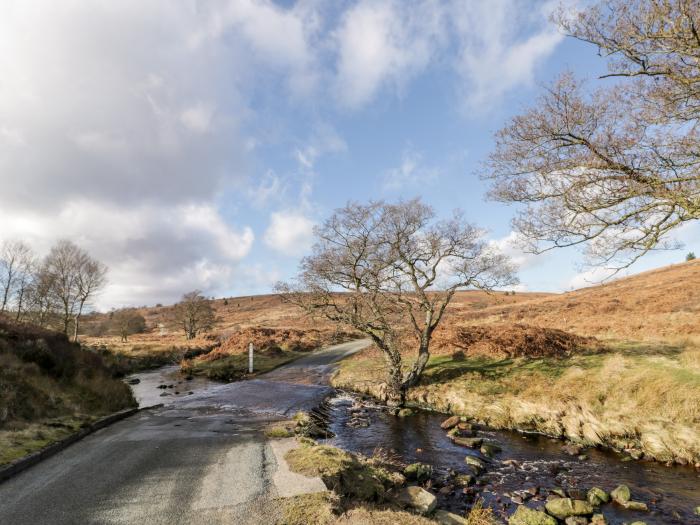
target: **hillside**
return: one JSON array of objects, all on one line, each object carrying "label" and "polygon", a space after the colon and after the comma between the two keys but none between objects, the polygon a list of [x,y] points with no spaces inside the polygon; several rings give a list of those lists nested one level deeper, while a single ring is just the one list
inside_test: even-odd
[{"label": "hillside", "polygon": [[462,324],[503,323],[520,323],[569,331],[580,335],[607,338],[642,340],[659,340],[691,338],[700,336],[700,259],[665,267],[562,294],[534,297],[527,300],[505,305],[494,305],[476,310],[470,305],[457,305],[452,311],[452,319]]},{"label": "hillside", "polygon": [[135,401],[128,386],[114,376],[113,370],[104,362],[102,357],[71,342],[63,334],[24,324],[16,324],[0,316],[0,464],[10,461],[40,448],[75,431],[91,420],[134,405]]}]

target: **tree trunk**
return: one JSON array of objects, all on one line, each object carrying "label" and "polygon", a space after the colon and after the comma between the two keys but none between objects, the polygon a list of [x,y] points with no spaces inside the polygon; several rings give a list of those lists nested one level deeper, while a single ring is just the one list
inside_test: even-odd
[{"label": "tree trunk", "polygon": [[74,321],[73,334],[73,338],[74,342],[78,342],[78,338],[79,320],[79,314],[74,316]]}]

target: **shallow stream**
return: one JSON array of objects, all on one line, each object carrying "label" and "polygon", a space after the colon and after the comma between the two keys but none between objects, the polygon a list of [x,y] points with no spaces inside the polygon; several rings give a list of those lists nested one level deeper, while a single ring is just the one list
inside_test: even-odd
[{"label": "shallow stream", "polygon": [[[478,451],[455,445],[440,427],[445,415],[423,412],[404,418],[396,417],[386,408],[352,394],[332,391],[326,388],[329,364],[311,356],[258,379],[224,385],[202,378],[185,379],[174,366],[129,376],[140,381],[132,387],[141,407],[162,403],[168,405],[213,399],[226,400],[233,406],[245,406],[254,411],[258,409],[288,417],[298,403],[322,403],[320,412],[333,436],[326,442],[344,449],[370,456],[382,450],[406,463],[421,462],[431,464],[436,472],[433,489],[438,492],[441,506],[456,511],[463,511],[478,497],[504,518],[516,507],[511,497],[526,499],[527,506],[542,507],[547,489],[562,488],[572,493],[596,486],[608,491],[623,483],[630,487],[633,499],[649,504],[650,512],[631,512],[613,504],[604,505],[603,512],[611,525],[643,521],[649,525],[676,524],[700,524],[700,517],[693,515],[693,509],[700,504],[700,472],[690,467],[666,467],[657,463],[641,461],[623,461],[623,457],[615,453],[596,449],[585,450],[586,459],[568,456],[561,450],[563,442],[540,436],[483,429],[477,435],[503,448],[492,460],[482,457]],[[476,455],[487,462],[487,469],[467,491],[442,489],[449,472],[468,473],[464,459],[467,454]],[[538,490],[538,495],[532,496],[525,489]],[[367,426],[354,425],[358,418]]]}]

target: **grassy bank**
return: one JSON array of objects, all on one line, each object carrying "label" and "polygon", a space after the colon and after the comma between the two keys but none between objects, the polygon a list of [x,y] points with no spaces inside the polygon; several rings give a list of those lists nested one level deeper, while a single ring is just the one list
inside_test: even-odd
[{"label": "grassy bank", "polygon": [[[430,525],[443,522],[437,515],[440,511],[425,516],[406,510],[394,502],[393,492],[404,486],[406,481],[398,466],[378,456],[367,458],[349,453],[332,446],[315,444],[311,439],[301,439],[301,446],[288,452],[285,458],[291,471],[308,476],[319,476],[330,490],[326,493],[310,494],[278,500],[282,515],[277,525],[339,525],[343,524],[366,525],[389,525],[399,523],[406,525]],[[490,509],[483,509],[478,503],[464,521],[468,525],[498,525]]]},{"label": "grassy bank", "polygon": [[[647,457],[661,461],[676,461],[682,463],[700,463],[700,346],[692,339],[677,344],[653,343],[607,342],[609,351],[553,358],[491,359],[487,357],[467,357],[459,360],[446,355],[432,357],[420,384],[409,392],[409,401],[414,404],[469,417],[495,428],[528,430],[570,439],[588,445],[601,445],[620,450],[642,451]],[[383,397],[384,361],[374,350],[368,350],[343,362],[332,380],[334,386]]]},{"label": "grassy bank", "polygon": [[82,426],[108,414],[136,405],[128,386],[114,376],[114,372],[97,353],[82,349],[76,344],[69,342],[65,335],[26,325],[21,325],[0,319],[0,464],[12,461],[44,447],[73,433]]},{"label": "grassy bank", "polygon": [[216,359],[204,359],[200,358],[186,359],[181,363],[182,373],[193,375],[201,375],[218,381],[234,381],[246,377],[250,378],[269,371],[308,354],[303,352],[281,350],[273,353],[256,353],[254,360],[254,374],[248,374],[248,353],[220,356]]}]

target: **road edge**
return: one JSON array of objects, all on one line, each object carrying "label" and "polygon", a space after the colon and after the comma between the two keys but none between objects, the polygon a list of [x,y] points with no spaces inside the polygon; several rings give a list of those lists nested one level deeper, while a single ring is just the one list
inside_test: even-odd
[{"label": "road edge", "polygon": [[161,404],[147,407],[127,409],[111,414],[96,421],[68,436],[22,458],[13,461],[6,465],[0,466],[0,484],[8,480],[21,472],[42,461],[54,455],[91,434],[101,429],[131,416],[140,411],[164,406]]}]

